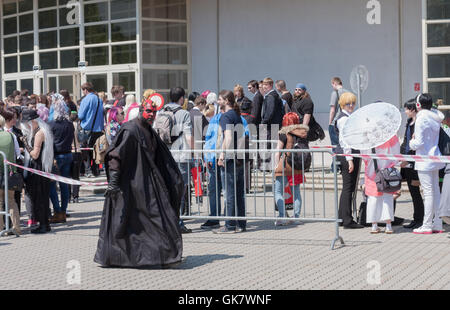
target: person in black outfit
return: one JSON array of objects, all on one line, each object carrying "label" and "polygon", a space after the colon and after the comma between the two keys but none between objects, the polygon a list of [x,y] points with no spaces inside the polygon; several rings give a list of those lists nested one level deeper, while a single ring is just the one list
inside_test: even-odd
[{"label": "person in black outfit", "polygon": [[[24,110],[22,117],[24,135],[22,139],[26,149],[25,166],[37,170],[44,171],[50,173],[53,165],[53,137],[49,126],[39,118],[39,116],[35,110]],[[30,231],[32,233],[43,234],[51,231],[49,223],[49,203],[50,183],[49,179],[40,176],[26,171],[25,176],[25,187],[26,203],[33,208],[35,218],[39,223],[39,227]]]},{"label": "person in black outfit", "polygon": [[152,128],[152,124],[156,115],[157,106],[150,102],[144,101],[140,108],[139,117],[123,125],[113,143],[108,150],[105,159],[106,170],[109,184],[106,191],[97,249],[94,261],[104,267],[131,267],[135,268],[146,267],[161,268],[172,267],[182,262],[182,253],[183,247],[181,229],[179,225],[180,207],[184,191],[184,182],[177,164],[173,158],[170,151]]},{"label": "person in black outfit", "polygon": [[[340,198],[338,214],[339,214],[339,219],[342,219],[342,226],[347,229],[355,229],[364,228],[364,226],[359,224],[354,221],[352,213],[352,207],[353,197],[356,187],[360,164],[360,159],[358,158],[339,156],[338,159],[340,161],[343,181],[343,186]],[[359,153],[358,151],[345,147],[340,133],[343,129],[348,118],[354,110],[356,105],[356,96],[351,93],[345,93],[340,97],[339,104],[342,110],[342,111],[336,121],[335,130],[339,138],[339,144],[336,149],[336,154],[350,154]]]},{"label": "person in black outfit", "polygon": [[308,140],[312,142],[319,138],[314,135],[316,134],[313,128],[316,128],[318,125],[313,115],[314,113],[314,104],[309,93],[308,93],[305,84],[299,83],[296,87],[294,94],[293,100],[294,100],[292,108],[293,112],[295,112],[299,115],[301,124],[306,125],[310,127],[310,131],[308,133]]},{"label": "person in black outfit", "polygon": [[259,89],[258,82],[255,80],[253,80],[248,83],[248,91],[254,94],[254,96],[252,104],[252,109],[251,114],[254,116],[255,120],[255,125],[258,126],[261,124],[261,114],[264,98]]},{"label": "person in black outfit", "polygon": [[287,90],[286,86],[286,82],[283,80],[278,80],[276,83],[276,87],[277,91],[281,94],[281,98],[283,101],[284,108],[285,114],[286,114],[292,111],[293,101],[293,97],[291,93]]},{"label": "person in black outfit", "polygon": [[[424,216],[424,203],[420,191],[418,174],[416,170],[414,170],[414,162],[403,162],[401,165],[401,172],[402,176],[407,182],[410,193],[413,200],[413,205],[414,209],[413,220],[410,224],[404,226],[404,228],[413,229],[421,227]],[[415,99],[412,99],[404,104],[405,112],[408,118],[403,142],[401,146],[401,154],[410,155],[416,155],[415,151],[410,149],[409,144],[414,134],[415,125],[417,110]]]},{"label": "person in black outfit", "polygon": [[[264,128],[260,128],[260,139],[265,140],[272,140],[272,131],[274,131],[274,138],[278,136],[278,132],[282,126],[282,122],[284,114],[283,103],[280,97],[276,91],[273,87],[273,81],[270,77],[263,80],[263,86],[265,95],[264,100],[262,111],[262,117],[261,124],[266,126]],[[264,170],[268,170],[267,164],[270,163],[271,156],[266,156],[265,165],[261,167],[263,171]],[[263,143],[263,147],[265,144],[269,150],[272,146],[271,143]]]}]

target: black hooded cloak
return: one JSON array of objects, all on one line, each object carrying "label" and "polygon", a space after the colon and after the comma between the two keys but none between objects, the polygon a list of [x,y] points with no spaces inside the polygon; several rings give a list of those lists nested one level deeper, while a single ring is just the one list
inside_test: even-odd
[{"label": "black hooded cloak", "polygon": [[180,262],[182,255],[182,238],[179,223],[179,211],[184,187],[180,171],[169,150],[150,126],[136,119],[123,125],[115,140],[108,150],[105,158],[106,170],[109,178],[109,169],[120,170],[120,193],[114,197],[107,196],[105,200],[101,223],[98,245],[94,261],[104,266],[131,267],[139,267],[158,266]]}]

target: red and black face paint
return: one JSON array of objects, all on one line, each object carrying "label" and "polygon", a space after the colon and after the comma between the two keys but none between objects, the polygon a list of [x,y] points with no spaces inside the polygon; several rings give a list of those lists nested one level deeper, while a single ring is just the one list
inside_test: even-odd
[{"label": "red and black face paint", "polygon": [[144,103],[142,105],[143,112],[142,115],[144,119],[149,120],[153,120],[158,109],[157,105],[152,101],[148,99],[146,99]]}]

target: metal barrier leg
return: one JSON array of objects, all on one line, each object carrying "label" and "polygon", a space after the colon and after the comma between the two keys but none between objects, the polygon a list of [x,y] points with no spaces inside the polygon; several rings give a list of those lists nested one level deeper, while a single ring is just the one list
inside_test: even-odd
[{"label": "metal barrier leg", "polygon": [[335,193],[334,192],[335,200],[335,220],[336,218],[335,227],[336,231],[335,229],[336,234],[335,237],[332,242],[331,246],[331,250],[334,250],[335,244],[339,240],[342,246],[346,245],[345,244],[343,239],[339,234],[339,221],[340,223],[338,212],[338,184],[337,173],[336,160],[336,156],[333,156],[334,177]]},{"label": "metal barrier leg", "polygon": [[19,237],[18,233],[12,228],[10,228],[9,221],[11,217],[10,212],[9,214],[8,193],[8,165],[4,162],[7,160],[6,155],[6,154],[0,151],[0,155],[2,156],[4,163],[4,186],[5,184],[4,193],[5,197],[4,200],[5,206],[5,210],[4,212],[0,212],[0,216],[6,215],[5,216],[5,230],[4,230],[0,232],[0,236],[4,236],[9,233],[12,232],[17,236],[15,237]]}]

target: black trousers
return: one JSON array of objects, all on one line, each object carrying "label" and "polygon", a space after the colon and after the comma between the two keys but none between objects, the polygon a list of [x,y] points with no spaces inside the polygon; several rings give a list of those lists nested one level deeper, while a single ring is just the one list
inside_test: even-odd
[{"label": "black trousers", "polygon": [[413,180],[419,180],[418,177],[417,171],[411,168],[403,168],[401,171],[403,178],[405,178],[407,182],[409,191],[411,195],[413,202],[413,206],[414,210],[413,219],[415,222],[422,223],[424,216],[424,206],[423,199],[420,192],[420,187],[411,185]]},{"label": "black trousers", "polygon": [[349,225],[354,221],[353,219],[352,206],[353,194],[355,191],[357,184],[357,179],[360,166],[360,158],[353,158],[354,168],[353,172],[350,175],[349,170],[349,165],[345,157],[338,157],[341,167],[343,183],[343,187],[340,198],[338,214],[339,218],[343,220],[343,226]]}]

